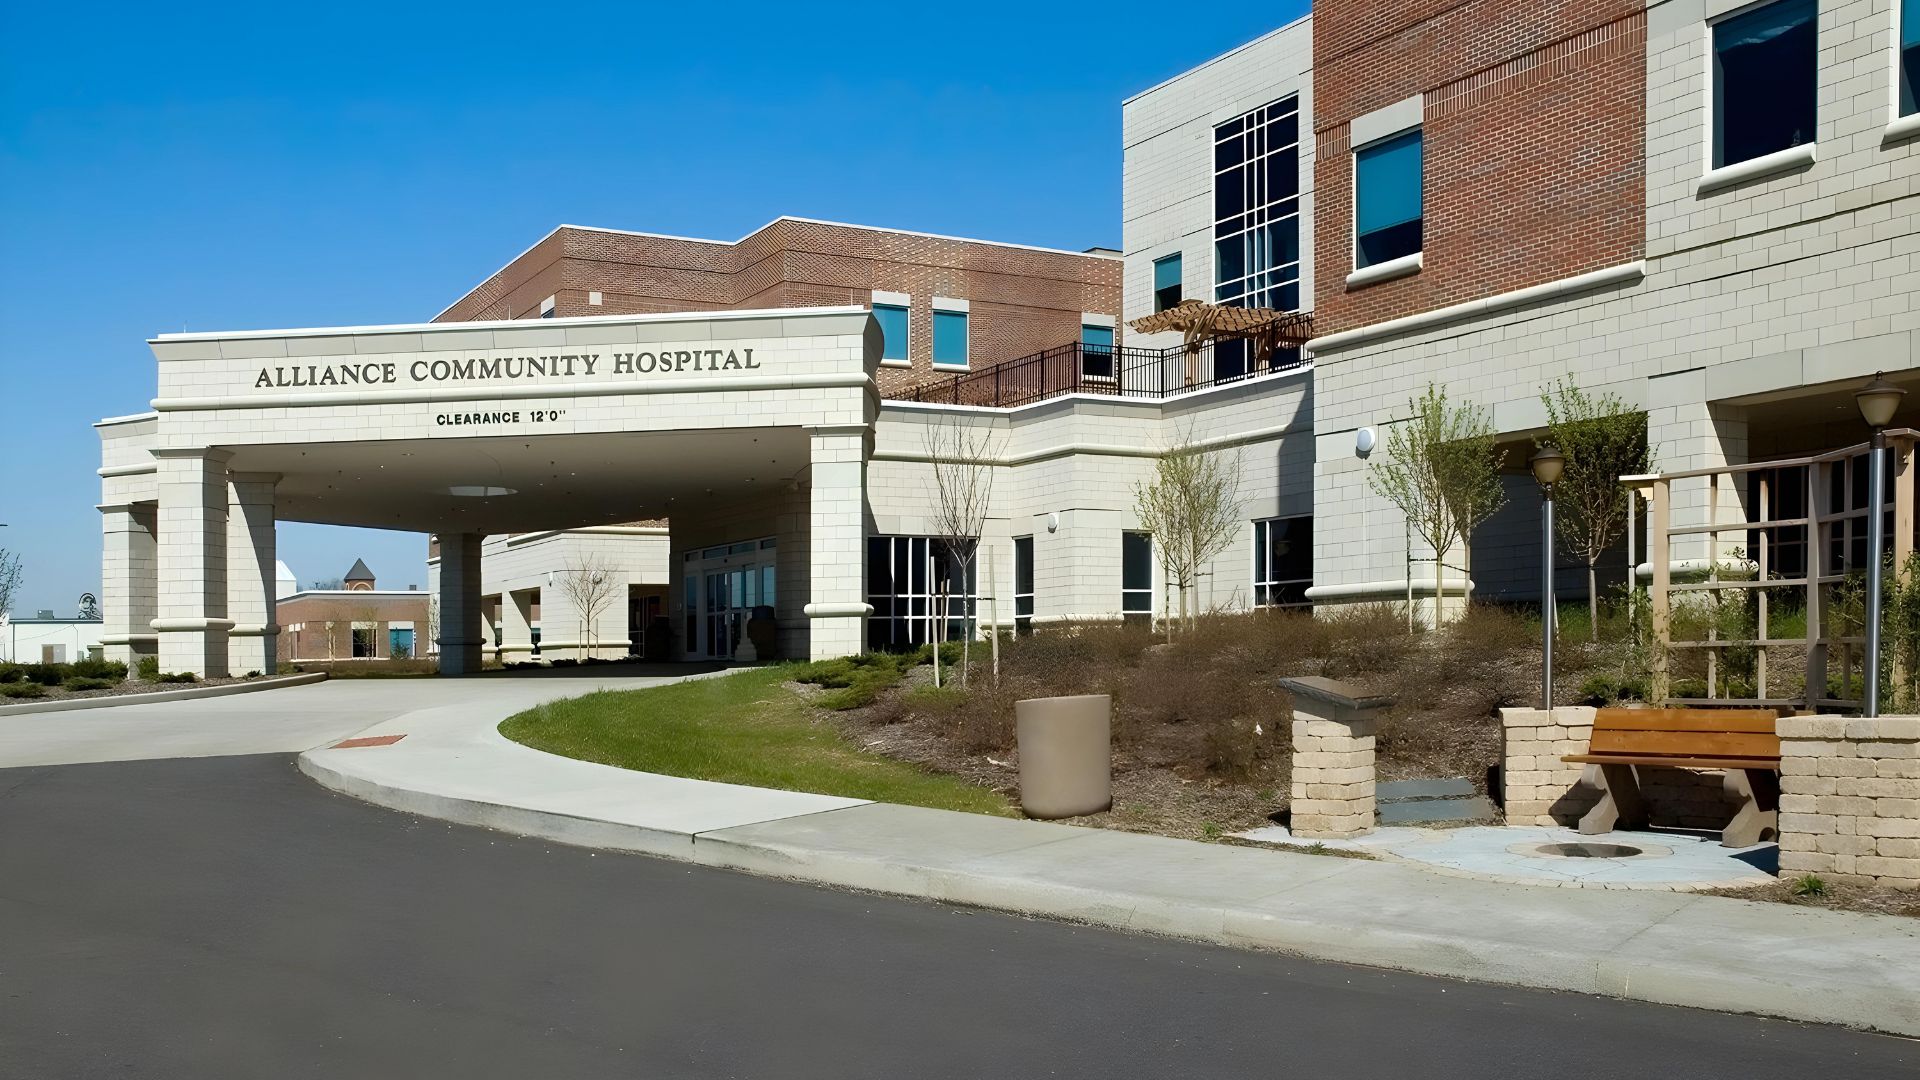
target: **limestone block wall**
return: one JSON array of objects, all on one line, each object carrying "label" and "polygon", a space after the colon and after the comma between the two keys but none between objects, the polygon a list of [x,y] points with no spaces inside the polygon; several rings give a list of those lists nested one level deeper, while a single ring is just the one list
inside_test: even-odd
[{"label": "limestone block wall", "polygon": [[1920,716],[1875,718],[1783,717],[1776,726],[1783,747],[1779,823],[1782,873],[1814,873],[1833,880],[1920,889]]},{"label": "limestone block wall", "polygon": [[1563,755],[1585,753],[1590,742],[1595,709],[1584,705],[1543,710],[1536,708],[1506,708],[1501,710],[1504,742],[1502,779],[1505,816],[1509,824],[1524,825],[1571,824],[1596,802],[1597,794],[1578,786],[1584,766],[1559,760]]},{"label": "limestone block wall", "polygon": [[[1372,712],[1330,709],[1322,703],[1297,701],[1292,722],[1293,753],[1290,787],[1290,831],[1297,837],[1347,838],[1373,831],[1376,807],[1375,759],[1376,749],[1376,722]],[[1338,719],[1327,719],[1315,714],[1322,711],[1340,714]]]}]

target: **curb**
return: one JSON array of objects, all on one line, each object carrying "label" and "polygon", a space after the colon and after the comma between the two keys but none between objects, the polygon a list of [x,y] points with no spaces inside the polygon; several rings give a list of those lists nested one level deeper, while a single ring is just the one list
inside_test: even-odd
[{"label": "curb", "polygon": [[[1493,948],[1484,940],[1404,930],[1322,909],[1278,913],[1228,904],[1198,905],[1155,896],[856,855],[738,835],[753,826],[694,833],[666,831],[397,787],[348,775],[301,754],[297,767],[323,787],[389,809],[572,845],[650,855],[788,880],[1002,911],[1225,946],[1269,950],[1303,958],[1400,970],[1422,974],[1862,1028],[1920,1037],[1920,1000],[1868,980],[1821,979],[1801,970],[1775,970],[1763,956],[1705,963],[1686,960],[1670,942],[1685,938],[1686,928],[1655,923],[1617,949]],[[1740,901],[1690,896],[1687,903],[1741,905]],[[814,820],[861,809],[857,807],[813,815]]]},{"label": "curb", "polygon": [[0,717],[33,713],[73,711],[149,703],[219,697],[258,692],[323,681],[328,677],[326,673],[316,672],[263,679],[249,682],[184,688],[180,690],[74,699],[67,699],[0,706]]}]

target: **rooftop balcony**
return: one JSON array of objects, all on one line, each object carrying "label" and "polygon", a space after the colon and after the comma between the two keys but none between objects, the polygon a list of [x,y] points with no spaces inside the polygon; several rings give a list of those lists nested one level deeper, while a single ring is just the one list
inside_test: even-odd
[{"label": "rooftop balcony", "polygon": [[943,377],[889,393],[892,399],[988,407],[1011,408],[1070,394],[1091,394],[1127,398],[1158,399],[1302,367],[1308,363],[1297,346],[1272,348],[1262,363],[1258,347],[1253,341],[1228,339],[1157,349],[1079,344],[1064,345],[982,369]]}]

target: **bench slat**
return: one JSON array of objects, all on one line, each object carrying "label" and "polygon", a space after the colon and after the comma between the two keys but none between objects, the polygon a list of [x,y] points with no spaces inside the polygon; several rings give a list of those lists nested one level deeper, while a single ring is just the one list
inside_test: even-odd
[{"label": "bench slat", "polygon": [[1639,709],[1605,708],[1596,711],[1594,730],[1635,730],[1774,733],[1776,716],[1772,710],[1760,709]]},{"label": "bench slat", "polygon": [[1779,758],[1727,757],[1681,757],[1664,755],[1588,754],[1563,756],[1562,760],[1571,763],[1598,764],[1643,765],[1669,767],[1715,769],[1756,769],[1779,771]]},{"label": "bench slat", "polygon": [[1601,730],[1597,728],[1592,734],[1589,750],[1593,753],[1648,754],[1675,756],[1747,757],[1778,757],[1780,752],[1779,738],[1771,733],[1730,732]]}]

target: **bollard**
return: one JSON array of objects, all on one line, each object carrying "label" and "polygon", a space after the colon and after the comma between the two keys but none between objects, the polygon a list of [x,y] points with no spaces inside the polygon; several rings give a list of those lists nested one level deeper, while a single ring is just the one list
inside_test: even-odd
[{"label": "bollard", "polygon": [[1111,698],[1105,694],[1021,700],[1015,703],[1021,803],[1029,817],[1049,819],[1079,816],[1108,810],[1111,806]]}]

